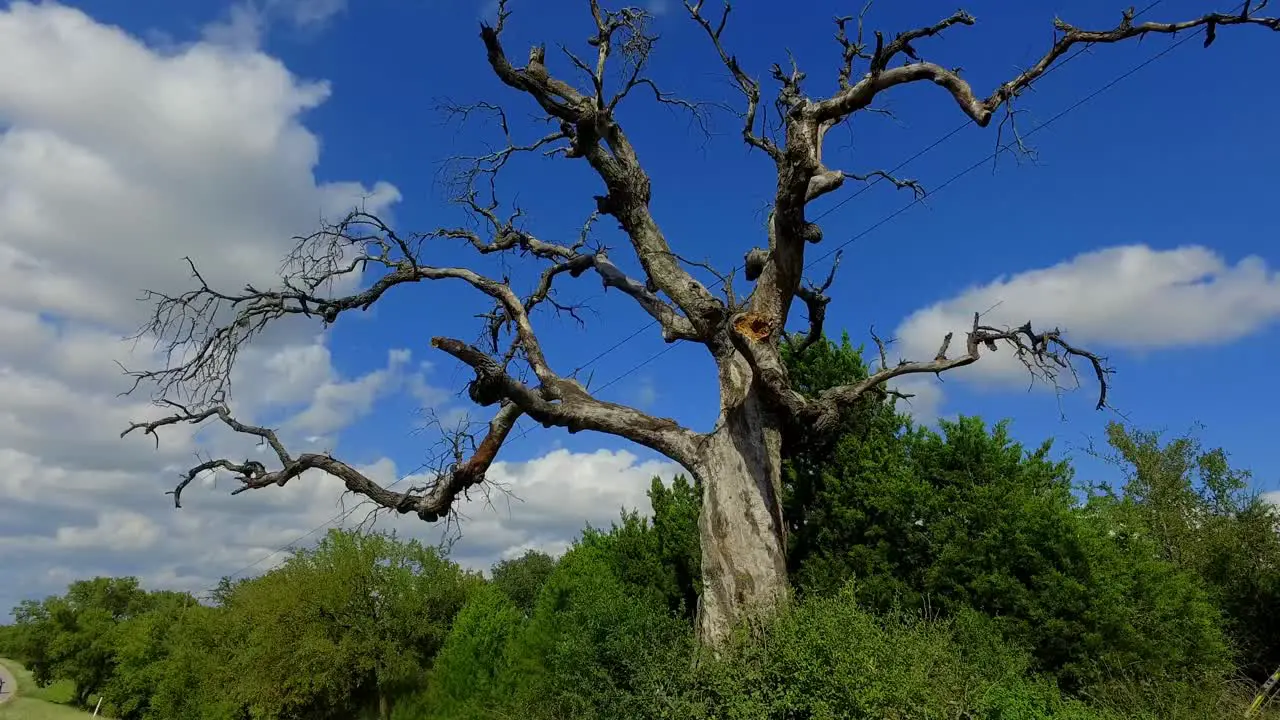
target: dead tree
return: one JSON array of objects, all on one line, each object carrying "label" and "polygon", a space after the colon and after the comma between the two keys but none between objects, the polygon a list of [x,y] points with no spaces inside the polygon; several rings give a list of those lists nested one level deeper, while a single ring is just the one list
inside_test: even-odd
[{"label": "dead tree", "polygon": [[[1280,19],[1260,16],[1263,3],[1231,14],[1211,14],[1179,23],[1136,22],[1132,9],[1111,29],[1093,32],[1055,20],[1055,40],[1038,62],[981,97],[957,71],[923,59],[919,50],[930,37],[976,23],[966,11],[888,39],[879,32],[864,38],[862,18],[837,18],[838,90],[826,98],[808,95],[800,68],[771,67],[779,123],[771,131],[762,126],[762,85],[741,65],[727,44],[728,3],[712,12],[701,0],[684,5],[740,93],[741,139],[772,162],[777,181],[761,248],[746,249],[746,276],[753,286],[745,297],[716,293],[687,270],[650,208],[651,177],[616,116],[620,103],[645,98],[699,112],[706,108],[667,94],[645,71],[656,38],[646,28],[646,13],[633,7],[611,12],[588,0],[596,31],[587,40],[594,56],[583,58],[566,49],[554,75],[543,46],[535,46],[519,66],[502,42],[509,9],[501,2],[495,23],[481,25],[480,38],[488,65],[514,98],[533,102],[545,113],[549,131],[528,143],[512,139],[502,107],[491,101],[453,109],[459,113],[488,112],[499,120],[508,145],[472,161],[457,199],[482,229],[447,227],[416,235],[399,232],[374,214],[357,211],[299,241],[278,287],[226,293],[209,286],[191,264],[197,287],[179,296],[152,295],[157,310],[145,333],[161,338],[172,360],[163,367],[132,374],[155,389],[166,416],[129,427],[153,435],[165,426],[212,421],[257,438],[274,450],[273,469],[257,461],[210,460],[190,469],[174,492],[176,504],[184,487],[200,474],[217,468],[237,475],[240,491],[284,484],[308,470],[327,472],[381,507],[435,521],[448,517],[455,497],[484,478],[517,419],[525,415],[543,426],[616,435],[659,452],[686,468],[704,489],[700,527],[704,583],[697,624],[701,642],[715,648],[736,623],[775,609],[787,596],[780,476],[784,436],[792,432],[821,433],[858,399],[907,374],[940,373],[968,365],[1003,345],[1036,373],[1050,375],[1084,362],[1099,382],[1098,407],[1105,405],[1109,368],[1092,352],[1071,344],[1058,331],[984,326],[976,316],[965,338],[941,337],[935,357],[883,364],[865,380],[808,397],[791,388],[781,347],[821,336],[828,288],[802,284],[806,248],[823,240],[822,228],[805,217],[810,203],[841,188],[848,181],[877,176],[918,191],[918,186],[882,171],[848,173],[822,151],[827,133],[900,85],[925,82],[938,87],[939,96],[982,127],[1074,48],[1204,29],[1207,47],[1221,27],[1244,25],[1280,30]],[[394,492],[329,454],[292,454],[271,429],[240,423],[226,405],[226,387],[239,349],[266,326],[290,316],[318,317],[326,326],[352,310],[367,309],[386,295],[424,281],[450,281],[482,293],[494,302],[482,344],[435,336],[430,345],[472,368],[468,396],[479,406],[496,408],[486,431],[427,487]],[[699,434],[669,419],[594,397],[581,382],[549,365],[534,326],[539,313],[573,311],[555,303],[552,286],[584,274],[630,297],[659,327],[664,341],[703,345],[717,368],[721,407],[713,431]],[[589,166],[602,185],[591,217],[610,216],[626,235],[644,275],[631,278],[583,235],[565,242],[540,238],[481,196],[508,159],[520,152],[552,155]],[[448,242],[467,243],[479,254],[514,253],[543,264],[540,279],[528,294],[465,267],[432,265],[430,248]],[[372,282],[364,291],[343,295],[326,291],[335,281],[354,274]],[[788,334],[788,320],[797,298],[807,307],[808,331]],[[587,79],[583,90],[566,79],[579,73]]]}]

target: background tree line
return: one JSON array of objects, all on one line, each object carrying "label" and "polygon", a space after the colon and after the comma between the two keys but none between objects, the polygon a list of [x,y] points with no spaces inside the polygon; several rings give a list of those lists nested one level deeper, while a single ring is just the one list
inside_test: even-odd
[{"label": "background tree line", "polygon": [[[831,440],[785,448],[789,573],[799,601],[768,627],[745,627],[729,652],[715,658],[697,650],[692,625],[699,595],[699,489],[683,477],[650,486],[651,518],[627,509],[610,529],[588,528],[559,560],[537,552],[496,564],[488,579],[459,567],[435,548],[385,534],[336,531],[259,578],[223,583],[208,604],[181,593],[145,591],[133,578],[97,578],[73,583],[64,595],[18,605],[12,625],[0,628],[0,653],[26,663],[38,682],[72,680],[80,703],[101,694],[107,716],[132,720],[394,718],[1193,718],[1238,717],[1260,679],[1280,664],[1280,544],[1276,509],[1249,491],[1247,474],[1231,468],[1223,451],[1112,424],[1104,456],[1127,473],[1123,486],[1074,485],[1072,466],[1050,457],[1050,443],[1027,449],[1011,440],[1005,426],[965,417],[932,429],[917,427],[884,396],[860,400]],[[868,373],[859,351],[846,342],[820,344],[788,362],[792,381],[806,392],[858,380]]]}]

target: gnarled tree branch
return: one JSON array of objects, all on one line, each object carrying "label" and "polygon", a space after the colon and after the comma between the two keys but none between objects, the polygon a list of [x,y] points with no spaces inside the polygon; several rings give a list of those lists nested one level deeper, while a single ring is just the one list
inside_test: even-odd
[{"label": "gnarled tree branch", "polygon": [[522,384],[486,353],[471,345],[452,338],[434,337],[431,344],[471,367],[476,375],[468,388],[470,398],[479,405],[490,405],[504,399],[512,401],[531,417],[546,426],[563,427],[572,433],[589,430],[616,435],[653,449],[681,462],[692,461],[697,435],[670,419],[654,417],[637,409],[597,399],[591,396],[577,380],[558,377],[535,388]]},{"label": "gnarled tree branch", "polygon": [[[812,119],[822,123],[836,122],[868,106],[877,94],[893,86],[920,81],[929,81],[947,90],[961,109],[979,126],[987,126],[996,110],[1004,103],[1016,97],[1033,83],[1072,48],[1078,45],[1107,44],[1152,34],[1172,34],[1202,27],[1206,30],[1206,48],[1215,40],[1218,26],[1253,25],[1280,31],[1280,18],[1253,16],[1246,3],[1243,14],[1210,13],[1185,22],[1133,22],[1135,11],[1131,8],[1123,13],[1121,23],[1109,30],[1088,30],[1077,28],[1059,19],[1054,24],[1059,35],[1051,47],[1037,62],[1014,78],[1000,85],[986,98],[977,97],[968,82],[962,79],[958,70],[948,69],[931,62],[920,60],[910,43],[917,39],[935,34],[954,24],[973,25],[973,17],[961,11],[935,25],[903,33],[888,44],[878,45],[868,73],[862,80],[827,99],[814,104],[810,110]],[[889,61],[899,53],[910,56],[915,62],[892,68],[888,68]]]},{"label": "gnarled tree branch", "polygon": [[723,44],[722,38],[731,10],[731,4],[726,1],[719,19],[713,27],[711,20],[702,14],[703,0],[692,3],[686,0],[684,4],[692,19],[703,28],[714,47],[721,61],[729,71],[737,88],[746,99],[746,108],[741,114],[743,124],[741,133],[744,141],[748,145],[764,152],[776,162],[783,162],[782,150],[768,137],[757,134],[755,128],[760,99],[760,84],[744,71],[735,56],[728,53]]},{"label": "gnarled tree branch", "polygon": [[[491,67],[503,83],[530,96],[549,114],[560,121],[561,130],[569,135],[570,147],[566,157],[584,157],[604,183],[608,193],[595,198],[599,212],[615,218],[627,234],[650,283],[672,299],[702,336],[709,336],[723,319],[724,306],[706,287],[675,262],[668,243],[649,209],[651,182],[633,146],[614,116],[612,103],[602,103],[599,96],[587,96],[550,74],[545,64],[545,51],[539,46],[530,51],[528,63],[523,67],[513,66],[506,54],[500,36],[507,12],[501,1],[497,25],[482,24],[481,35]],[[618,29],[614,25],[618,16],[603,16],[593,4],[597,22],[598,66],[602,67],[611,46],[608,37]],[[645,46],[637,52],[648,53],[649,47]]]},{"label": "gnarled tree branch", "polygon": [[823,338],[826,310],[832,298],[825,294],[833,282],[842,257],[843,251],[837,251],[831,268],[827,277],[821,286],[814,285],[802,286],[797,293],[806,306],[808,311],[809,327],[808,332],[800,342],[794,346],[794,351],[797,355],[802,354],[810,347]]},{"label": "gnarled tree branch", "polygon": [[766,341],[770,330],[760,325],[762,319],[747,312],[735,317],[735,345],[751,365],[761,390],[773,405],[787,417],[794,427],[803,428],[803,432],[821,433],[836,425],[843,411],[868,392],[889,392],[885,384],[904,375],[927,373],[938,374],[978,362],[982,347],[993,353],[1002,345],[1009,347],[1033,376],[1059,386],[1058,377],[1064,371],[1075,374],[1074,359],[1088,362],[1099,384],[1098,410],[1105,407],[1109,385],[1108,378],[1113,372],[1103,357],[1067,342],[1059,329],[1036,332],[1030,322],[1016,328],[998,328],[980,324],[980,316],[975,312],[973,325],[967,336],[964,355],[947,357],[953,335],[946,334],[934,359],[926,361],[901,361],[895,365],[886,365],[881,342],[881,368],[859,383],[831,388],[812,398],[805,397],[791,387],[785,369],[776,353],[770,352]]},{"label": "gnarled tree branch", "polygon": [[269,471],[264,463],[253,460],[237,462],[223,458],[205,461],[189,469],[172,492],[175,507],[181,508],[181,494],[188,485],[206,472],[224,470],[232,473],[240,484],[231,494],[272,486],[283,486],[309,470],[319,470],[342,480],[349,491],[367,498],[379,506],[401,513],[412,512],[431,523],[449,514],[458,495],[482,482],[499,449],[521,414],[519,407],[511,402],[504,403],[489,423],[487,433],[473,448],[471,458],[460,457],[446,470],[438,474],[425,488],[396,492],[384,487],[350,465],[328,454],[306,453],[294,457],[286,449],[274,430],[246,424],[235,419],[225,405],[218,405],[196,413],[172,401],[163,403],[177,412],[156,420],[131,424],[120,436],[124,437],[137,430],[153,436],[159,444],[158,429],[181,424],[198,425],[215,417],[234,432],[256,437],[272,448],[280,467]]}]

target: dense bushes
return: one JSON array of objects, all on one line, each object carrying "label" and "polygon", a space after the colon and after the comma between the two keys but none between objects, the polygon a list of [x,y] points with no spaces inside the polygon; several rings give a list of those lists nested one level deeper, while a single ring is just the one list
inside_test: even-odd
[{"label": "dense bushes", "polygon": [[[16,625],[0,629],[0,648],[29,664],[39,680],[72,679],[81,701],[101,692],[109,716],[144,720],[383,718],[987,718],[1001,720],[1199,719],[1238,716],[1250,689],[1234,674],[1237,667],[1256,675],[1280,658],[1280,639],[1270,613],[1280,599],[1280,546],[1274,509],[1253,496],[1221,451],[1112,426],[1109,441],[1129,479],[1120,491],[1097,486],[1087,497],[1073,490],[1070,464],[1052,459],[1048,444],[1029,450],[1010,439],[1007,426],[965,417],[930,430],[916,427],[886,398],[869,398],[845,418],[840,433],[830,439],[789,438],[785,494],[789,567],[799,600],[767,627],[745,631],[720,658],[697,653],[692,632],[699,590],[698,489],[683,478],[650,486],[651,517],[627,509],[609,530],[588,528],[561,559],[534,552],[495,565],[489,582],[463,570],[432,549],[384,535],[335,532],[263,577],[221,585],[211,606],[180,594],[145,592],[130,578],[75,582],[64,596],[19,605]],[[819,344],[790,367],[799,387],[812,391],[867,374],[858,354],[846,344]]]},{"label": "dense bushes", "polygon": [[[1006,638],[1030,649],[1036,670],[1053,674],[1065,690],[1077,691],[1121,670],[1135,676],[1213,677],[1227,668],[1228,652],[1218,615],[1197,575],[1164,559],[1149,540],[1114,534],[1115,518],[1111,513],[1082,512],[1072,491],[1072,468],[1065,462],[1051,460],[1049,442],[1029,451],[1011,439],[1004,423],[988,428],[977,417],[939,422],[940,432],[915,427],[885,399],[866,402],[846,418],[844,431],[829,441],[793,448],[787,474],[793,535],[790,550],[793,579],[801,593],[824,595],[853,579],[857,601],[880,612],[928,612],[944,617],[969,608],[993,617]],[[795,374],[810,392],[866,376],[859,355],[846,342],[841,346],[830,344],[793,365]]]}]

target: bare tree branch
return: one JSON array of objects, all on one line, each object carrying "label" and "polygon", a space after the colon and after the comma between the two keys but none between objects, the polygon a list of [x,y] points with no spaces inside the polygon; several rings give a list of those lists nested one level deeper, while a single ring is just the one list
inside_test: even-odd
[{"label": "bare tree branch", "polygon": [[755,127],[760,100],[760,87],[758,82],[752,78],[742,69],[735,56],[728,54],[721,40],[731,9],[731,4],[725,1],[721,16],[714,26],[709,19],[702,14],[703,0],[692,2],[686,0],[684,4],[690,15],[705,31],[725,67],[729,70],[736,86],[746,99],[747,105],[741,116],[743,122],[742,137],[748,145],[763,151],[777,162],[783,161],[782,150],[768,137],[756,134]]},{"label": "bare tree branch", "polygon": [[862,182],[870,182],[874,178],[879,178],[887,181],[894,185],[897,189],[911,189],[916,198],[922,198],[927,194],[923,187],[918,181],[911,179],[901,179],[883,170],[874,170],[865,174],[843,173],[847,177]]},{"label": "bare tree branch", "polygon": [[657,418],[636,409],[593,398],[577,380],[557,377],[535,389],[521,383],[506,372],[499,363],[478,348],[452,338],[434,337],[431,344],[471,367],[477,375],[468,388],[469,397],[480,406],[487,406],[507,398],[520,406],[521,410],[544,425],[563,427],[572,433],[588,430],[619,436],[658,451],[677,461],[690,461],[694,455],[697,435],[668,418]]},{"label": "bare tree branch", "polygon": [[[549,114],[561,121],[561,130],[569,136],[570,147],[566,157],[584,157],[607,187],[607,194],[596,198],[598,212],[615,217],[628,235],[650,283],[671,298],[702,336],[707,336],[723,321],[724,306],[705,286],[690,275],[672,258],[669,244],[649,210],[651,182],[629,140],[614,116],[612,104],[600,101],[601,94],[589,98],[549,73],[545,64],[545,51],[540,45],[531,49],[526,67],[516,67],[509,61],[500,39],[501,26],[507,15],[504,0],[499,7],[499,22],[495,27],[482,23],[481,34],[491,67],[503,83],[530,96]],[[634,21],[622,19],[623,15],[603,15],[593,3],[593,14],[597,19],[598,67],[602,67],[611,46],[612,33],[624,26],[634,29]],[[652,45],[632,43],[633,51],[642,54],[632,62],[643,64]]]},{"label": "bare tree branch", "polygon": [[866,55],[866,47],[863,39],[865,17],[873,4],[868,0],[857,17],[857,31],[855,37],[851,39],[848,35],[847,24],[855,18],[851,16],[836,17],[835,21],[837,28],[836,39],[842,49],[842,63],[838,72],[839,87],[843,90],[848,89],[851,85],[851,81],[855,59],[860,58],[870,60],[872,56]]},{"label": "bare tree branch", "polygon": [[500,253],[514,250],[554,263],[543,273],[538,287],[525,301],[526,313],[548,296],[553,279],[563,272],[573,277],[578,277],[588,270],[594,270],[606,288],[615,288],[633,298],[660,326],[666,342],[697,339],[699,335],[689,320],[638,281],[628,276],[609,259],[606,248],[583,249],[587,242],[587,232],[599,213],[592,213],[579,240],[572,245],[546,242],[515,226],[511,219],[501,219],[489,208],[479,206],[472,198],[470,203],[476,212],[486,218],[493,228],[492,239],[484,239],[476,232],[463,228],[438,229],[434,235],[465,240],[482,254]]},{"label": "bare tree branch", "polygon": [[946,335],[935,357],[928,361],[902,361],[889,367],[885,356],[883,341],[876,338],[881,355],[881,368],[862,381],[855,384],[830,388],[814,398],[807,398],[791,388],[785,369],[776,355],[767,351],[766,340],[772,331],[763,319],[748,312],[735,316],[735,345],[747,359],[770,402],[808,432],[821,433],[834,426],[843,411],[868,392],[887,391],[886,382],[905,375],[927,373],[937,374],[972,364],[980,359],[980,347],[994,353],[1002,344],[1010,348],[1033,376],[1060,387],[1059,376],[1064,370],[1075,377],[1074,359],[1087,360],[1099,384],[1098,410],[1104,408],[1109,387],[1108,376],[1114,372],[1103,357],[1069,343],[1058,329],[1037,333],[1029,322],[1016,328],[997,328],[980,324],[980,315],[975,313],[973,326],[967,337],[965,354],[952,358],[946,356],[952,341],[951,333]]},{"label": "bare tree branch", "polygon": [[[1246,3],[1244,12],[1237,14],[1210,13],[1192,20],[1170,23],[1152,22],[1134,24],[1135,9],[1131,8],[1123,13],[1120,24],[1109,30],[1096,31],[1077,28],[1059,19],[1053,23],[1059,34],[1052,46],[1037,62],[1013,79],[1002,84],[985,99],[979,99],[957,70],[949,70],[933,63],[920,60],[910,42],[936,33],[956,24],[973,25],[973,17],[961,11],[935,25],[900,34],[895,40],[876,49],[867,77],[827,99],[812,105],[812,118],[820,122],[836,121],[868,106],[877,94],[893,86],[920,81],[932,82],[946,89],[964,112],[980,126],[986,127],[998,106],[1020,94],[1074,46],[1084,44],[1107,44],[1152,34],[1174,34],[1204,26],[1206,31],[1206,48],[1215,40],[1218,26],[1255,25],[1280,31],[1280,18],[1253,16]],[[887,66],[894,56],[901,53],[907,55],[917,62],[893,68]]]},{"label": "bare tree branch", "polygon": [[176,413],[150,422],[132,423],[120,436],[126,436],[136,430],[152,435],[159,443],[158,430],[166,426],[182,424],[198,425],[214,417],[233,431],[259,438],[272,448],[280,465],[279,469],[269,471],[263,463],[253,460],[237,462],[226,459],[208,460],[189,469],[172,492],[175,507],[181,508],[181,494],[188,485],[206,472],[224,470],[233,473],[241,484],[231,494],[275,485],[281,487],[309,470],[319,470],[342,480],[350,491],[367,498],[380,506],[401,513],[415,512],[422,520],[433,522],[448,515],[456,497],[467,489],[482,482],[498,451],[521,413],[519,407],[509,402],[503,404],[490,422],[488,431],[481,441],[473,446],[470,458],[459,456],[447,470],[438,474],[428,486],[403,492],[396,492],[383,487],[348,464],[327,454],[305,453],[293,458],[273,430],[238,422],[223,404],[196,413],[175,402],[165,402]]},{"label": "bare tree branch", "polygon": [[1098,382],[1099,392],[1096,409],[1105,408],[1109,384],[1108,377],[1114,372],[1103,357],[1074,345],[1064,339],[1059,329],[1036,333],[1030,322],[1016,328],[998,328],[980,324],[980,315],[975,312],[972,329],[968,332],[964,354],[951,358],[947,356],[952,338],[950,332],[945,336],[935,357],[928,361],[902,361],[892,366],[887,365],[882,351],[882,368],[855,385],[835,387],[823,392],[809,412],[816,410],[815,422],[820,427],[836,419],[840,411],[866,392],[904,375],[926,373],[937,374],[978,362],[982,346],[993,353],[1002,345],[1007,346],[1033,375],[1059,388],[1059,374],[1065,370],[1075,376],[1073,360],[1080,359],[1088,362]]},{"label": "bare tree branch", "polygon": [[802,354],[810,347],[823,338],[826,309],[832,299],[825,294],[833,282],[842,257],[843,251],[837,251],[831,268],[827,277],[821,286],[812,285],[800,287],[797,294],[807,306],[810,326],[807,333],[801,342],[794,346],[794,351],[797,355]]}]

